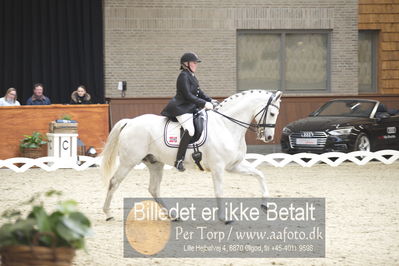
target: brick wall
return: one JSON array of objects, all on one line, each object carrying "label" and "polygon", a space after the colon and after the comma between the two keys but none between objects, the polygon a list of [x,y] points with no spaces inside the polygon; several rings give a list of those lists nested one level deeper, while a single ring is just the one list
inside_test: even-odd
[{"label": "brick wall", "polygon": [[379,39],[378,52],[379,56],[378,61],[378,84],[379,92],[383,94],[399,94],[399,0],[359,0],[359,29],[364,30],[380,30]]},{"label": "brick wall", "polygon": [[179,58],[185,51],[195,51],[203,60],[197,73],[202,88],[211,96],[227,96],[236,92],[236,29],[332,29],[331,54],[331,94],[357,94],[357,14],[358,10],[357,1],[331,0],[278,0],[230,0],[213,1],[205,0],[166,0],[162,1],[104,0],[105,52],[105,75],[106,97],[120,97],[120,92],[116,90],[117,81],[126,80],[128,85],[127,97],[168,97],[174,95],[176,78],[179,72]]}]

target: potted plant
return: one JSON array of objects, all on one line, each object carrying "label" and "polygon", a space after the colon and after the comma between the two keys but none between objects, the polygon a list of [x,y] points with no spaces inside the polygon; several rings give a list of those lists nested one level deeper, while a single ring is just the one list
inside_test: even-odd
[{"label": "potted plant", "polygon": [[46,144],[48,142],[44,140],[44,139],[41,133],[37,132],[33,132],[32,135],[24,135],[24,137],[20,142],[20,150],[23,157],[32,158],[38,158],[43,156],[43,150],[42,145]]},{"label": "potted plant", "polygon": [[1,265],[71,265],[76,249],[85,249],[85,237],[91,234],[91,224],[88,218],[82,213],[76,210],[77,204],[74,200],[58,201],[56,208],[51,212],[46,211],[42,198],[56,196],[60,196],[61,192],[53,190],[45,193],[37,193],[29,200],[19,206],[28,205],[32,208],[25,217],[19,209],[10,209],[3,212],[2,219],[8,220],[0,228],[0,245]]}]

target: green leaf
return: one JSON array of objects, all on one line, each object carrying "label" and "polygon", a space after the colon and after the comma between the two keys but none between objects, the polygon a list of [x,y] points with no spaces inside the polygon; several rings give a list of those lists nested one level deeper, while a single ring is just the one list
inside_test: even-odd
[{"label": "green leaf", "polygon": [[78,221],[74,220],[69,217],[62,217],[61,220],[64,225],[72,231],[78,234],[82,237],[83,237],[90,233],[90,229],[88,225],[83,224]]},{"label": "green leaf", "polygon": [[34,229],[34,225],[36,225],[36,220],[34,219],[29,218],[24,220],[19,220],[14,223],[9,229],[11,231],[18,231],[29,232]]},{"label": "green leaf", "polygon": [[65,214],[68,214],[76,211],[77,209],[77,202],[73,200],[68,200],[66,201],[60,202],[58,206],[58,210]]},{"label": "green leaf", "polygon": [[50,197],[54,195],[59,196],[63,195],[62,194],[62,191],[60,191],[52,189],[52,190],[47,191],[45,194],[45,196]]},{"label": "green leaf", "polygon": [[47,214],[42,206],[34,206],[33,210],[32,211],[33,214],[36,219],[38,226],[39,232],[51,232],[51,227],[49,222],[49,218]]},{"label": "green leaf", "polygon": [[11,245],[18,244],[18,240],[16,236],[15,237],[13,229],[12,227],[13,225],[9,223],[5,224],[0,228],[0,247],[5,246]]},{"label": "green leaf", "polygon": [[6,210],[2,213],[1,217],[9,219],[17,217],[20,217],[21,216],[21,212],[19,210],[9,209],[7,210]]},{"label": "green leaf", "polygon": [[71,242],[73,248],[78,249],[85,249],[86,253],[87,251],[85,247],[85,240],[84,238],[80,238],[82,239],[75,240]]},{"label": "green leaf", "polygon": [[33,231],[34,231],[34,226],[37,222],[33,219],[27,218],[29,219],[23,220],[19,220],[13,224],[9,223],[3,225],[0,229],[0,246],[5,246],[15,244],[28,244],[30,240],[29,236],[31,236]]},{"label": "green leaf", "polygon": [[[20,140],[20,147],[23,148],[36,148],[41,146],[42,145],[47,143],[47,142],[43,140],[43,137],[41,133],[37,132],[33,132],[32,135],[24,135],[24,139]],[[33,146],[34,145],[36,146]]]},{"label": "green leaf", "polygon": [[62,212],[58,211],[54,212],[50,215],[48,219],[49,221],[50,226],[52,229],[52,231],[55,231],[55,229],[58,223],[60,222],[61,218],[64,214]]},{"label": "green leaf", "polygon": [[23,202],[20,204],[19,205],[21,206],[26,205],[30,205],[34,203],[40,196],[40,193],[36,192],[37,193],[34,193],[32,197],[28,200]]},{"label": "green leaf", "polygon": [[14,239],[13,234],[12,228],[12,224],[10,223],[6,223],[8,224],[4,224],[0,229],[0,246],[4,246],[8,245],[9,241],[11,243],[16,242],[16,239]]},{"label": "green leaf", "polygon": [[68,242],[82,238],[80,237],[82,236],[73,231],[72,231],[65,225],[60,221],[57,225],[56,227],[56,231],[58,235],[59,235]]},{"label": "green leaf", "polygon": [[72,212],[74,213],[70,213],[69,218],[78,222],[89,227],[91,226],[91,224],[89,220],[83,213],[79,212]]},{"label": "green leaf", "polygon": [[[49,217],[42,206],[34,206],[32,212],[32,213],[35,218],[37,222],[39,232],[52,232],[52,229],[50,224]],[[46,235],[39,237],[39,245],[40,243],[46,246],[51,246],[52,240],[51,236]]]}]

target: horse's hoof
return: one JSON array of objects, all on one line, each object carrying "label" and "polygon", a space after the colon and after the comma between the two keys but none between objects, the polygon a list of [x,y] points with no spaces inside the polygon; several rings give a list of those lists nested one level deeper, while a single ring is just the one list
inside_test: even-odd
[{"label": "horse's hoof", "polygon": [[231,224],[235,221],[231,220],[227,220],[223,222],[225,223],[223,224],[227,225]]},{"label": "horse's hoof", "polygon": [[267,210],[268,210],[267,206],[265,204],[261,204],[261,208],[265,214],[267,214]]},{"label": "horse's hoof", "polygon": [[109,221],[113,221],[114,219],[114,217],[110,217],[106,218],[107,223]]}]

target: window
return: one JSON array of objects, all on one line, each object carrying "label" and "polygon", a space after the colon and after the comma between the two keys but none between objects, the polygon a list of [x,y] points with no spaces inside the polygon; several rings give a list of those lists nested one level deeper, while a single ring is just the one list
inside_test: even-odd
[{"label": "window", "polygon": [[377,91],[377,69],[376,65],[377,59],[377,47],[378,31],[359,31],[358,52],[358,64],[359,72],[358,81],[359,93],[371,93]]},{"label": "window", "polygon": [[237,62],[238,90],[259,89],[277,89],[289,92],[302,92],[325,91],[329,89],[329,32],[325,31],[296,31],[276,32],[270,31],[266,32],[260,31],[239,31],[237,37]]}]

